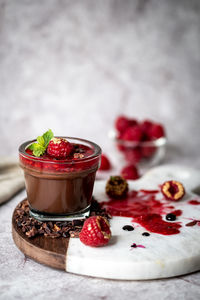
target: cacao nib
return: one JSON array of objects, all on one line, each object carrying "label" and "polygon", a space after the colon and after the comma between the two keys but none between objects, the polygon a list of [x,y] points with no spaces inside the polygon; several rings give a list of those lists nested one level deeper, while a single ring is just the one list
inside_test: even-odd
[{"label": "cacao nib", "polygon": [[[43,236],[53,238],[57,238],[62,237],[67,238],[71,237],[72,238],[78,238],[81,230],[84,223],[84,219],[71,221],[41,222],[36,220],[29,215],[29,211],[28,200],[23,200],[25,201],[20,202],[15,210],[14,219],[18,228],[21,228],[22,232],[29,238],[32,238],[36,236]],[[107,214],[106,209],[102,209],[97,201],[93,199],[91,205],[91,210],[90,215],[100,215],[105,217],[108,219],[112,218]]]}]

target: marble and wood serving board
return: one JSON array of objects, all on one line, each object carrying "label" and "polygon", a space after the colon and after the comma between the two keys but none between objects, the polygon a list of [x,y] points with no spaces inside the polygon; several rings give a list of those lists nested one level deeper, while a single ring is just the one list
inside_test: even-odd
[{"label": "marble and wood serving board", "polygon": [[[175,210],[181,210],[182,214],[175,220],[181,224],[180,233],[171,235],[166,235],[150,232],[150,236],[143,236],[142,233],[148,231],[130,218],[124,217],[113,217],[110,221],[112,234],[112,238],[107,246],[98,248],[88,247],[81,243],[78,238],[60,238],[53,239],[49,237],[40,236],[29,239],[17,226],[13,218],[13,239],[18,248],[26,255],[39,262],[52,267],[65,270],[72,273],[97,277],[125,280],[136,280],[153,279],[171,277],[189,273],[200,270],[200,198],[198,195],[200,184],[200,171],[173,165],[166,165],[152,169],[144,176],[138,180],[129,182],[130,189],[138,190],[142,189],[149,190],[156,190],[165,180],[176,180],[180,181],[184,184],[186,191],[184,198],[178,202],[173,202],[173,206]],[[95,181],[94,195],[95,199],[101,202],[109,201],[105,193],[105,185],[106,181]],[[134,231],[125,231],[122,229],[124,225],[130,225],[134,226]],[[195,220],[195,226],[185,226],[189,223]],[[157,197],[163,201],[162,193],[158,193]],[[132,244],[142,245],[142,247],[132,248]],[[191,200],[195,200],[195,205],[191,205]]]}]

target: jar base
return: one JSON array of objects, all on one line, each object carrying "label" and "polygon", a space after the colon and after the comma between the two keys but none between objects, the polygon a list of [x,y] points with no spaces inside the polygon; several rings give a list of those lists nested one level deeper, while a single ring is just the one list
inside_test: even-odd
[{"label": "jar base", "polygon": [[35,218],[37,220],[42,222],[51,221],[70,221],[84,219],[89,216],[90,212],[90,205],[85,209],[75,213],[65,214],[45,214],[44,212],[40,212],[36,210],[29,206],[30,210],[29,212],[31,217]]}]

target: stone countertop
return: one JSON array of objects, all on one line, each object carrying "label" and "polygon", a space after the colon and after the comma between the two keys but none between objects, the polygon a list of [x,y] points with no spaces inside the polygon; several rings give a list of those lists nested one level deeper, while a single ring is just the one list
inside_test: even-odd
[{"label": "stone countertop", "polygon": [[[117,115],[123,113],[140,119],[151,118],[165,125],[169,141],[169,146],[164,163],[177,163],[200,168],[199,150],[200,146],[199,132],[200,122],[200,87],[199,83],[200,71],[200,17],[200,5],[198,0],[189,1],[131,0],[119,1],[115,0],[97,1],[88,0],[82,1],[27,0],[15,1],[0,0],[0,117],[1,143],[0,154],[17,156],[17,145],[40,134],[50,127],[57,135],[70,135],[90,139],[100,144],[111,160],[115,159],[107,134]],[[0,207],[0,299],[85,299],[161,299],[200,299],[200,272],[169,279],[145,281],[117,281],[78,276],[55,270],[39,264],[25,257],[15,246],[11,236],[11,219],[14,208],[25,196],[25,190]]]},{"label": "stone countertop", "polygon": [[130,299],[134,298],[139,300],[152,299],[199,299],[200,295],[200,290],[199,286],[200,274],[199,272],[174,278],[158,280],[138,281],[127,281],[107,280],[76,275],[53,269],[35,262],[22,254],[15,245],[12,239],[11,232],[11,221],[12,213],[17,203],[25,197],[25,191],[23,191],[6,204],[0,207],[0,262],[1,273],[0,271],[0,299],[4,300],[17,299],[84,299],[88,300],[97,299]]}]

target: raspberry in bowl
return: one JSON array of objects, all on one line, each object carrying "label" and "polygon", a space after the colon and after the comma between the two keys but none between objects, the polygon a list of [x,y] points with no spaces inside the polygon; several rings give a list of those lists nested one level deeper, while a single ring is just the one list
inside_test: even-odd
[{"label": "raspberry in bowl", "polygon": [[35,140],[28,141],[22,144],[19,148],[19,157],[20,165],[24,172],[27,195],[31,216],[40,221],[56,221],[71,220],[83,218],[89,215],[91,201],[96,172],[100,165],[101,149],[98,145],[90,141],[82,139],[70,137],[53,137],[52,131],[48,131],[41,137],[39,137]]},{"label": "raspberry in bowl", "polygon": [[138,165],[142,167],[150,167],[155,165],[159,163],[163,158],[165,153],[166,143],[166,135],[165,130],[163,125],[150,120],[139,121],[135,119],[128,118],[124,116],[119,116],[115,122],[115,129],[114,138],[117,148],[121,154],[121,156],[125,162],[131,164]]}]

